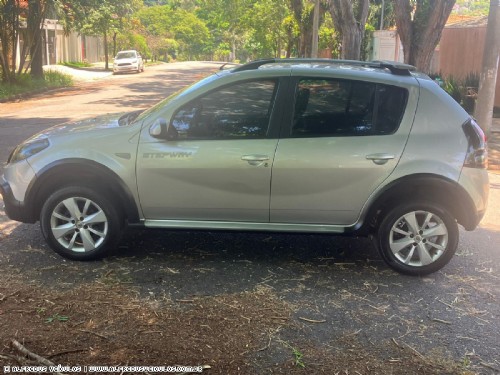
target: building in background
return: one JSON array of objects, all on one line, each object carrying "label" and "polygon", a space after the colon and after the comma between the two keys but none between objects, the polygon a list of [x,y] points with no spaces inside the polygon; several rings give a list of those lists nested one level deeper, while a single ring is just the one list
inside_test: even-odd
[{"label": "building in background", "polygon": [[[61,24],[55,19],[46,19],[43,24],[42,31],[42,39],[43,65],[50,65],[65,62],[87,62],[92,63],[104,61],[104,43],[102,37],[90,36],[85,36],[73,31],[69,32],[65,32]],[[20,53],[23,43],[23,33],[20,33],[17,50],[18,55],[16,61],[19,66],[20,61]],[[26,23],[20,26],[26,28]]]}]

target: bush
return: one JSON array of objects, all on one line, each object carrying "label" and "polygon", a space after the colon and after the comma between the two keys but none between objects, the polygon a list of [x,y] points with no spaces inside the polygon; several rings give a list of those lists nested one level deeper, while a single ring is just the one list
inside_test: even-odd
[{"label": "bush", "polygon": [[442,84],[443,89],[469,113],[472,114],[475,108],[475,103],[477,96],[477,92],[479,84],[479,74],[475,73],[469,73],[464,79],[460,80],[453,78],[455,77],[450,76],[445,79],[443,85]]},{"label": "bush", "polygon": [[73,83],[72,77],[68,75],[60,73],[60,72],[49,70],[44,73],[44,80],[47,87],[62,87],[71,86]]},{"label": "bush", "polygon": [[12,83],[0,83],[0,99],[9,99],[17,96],[51,88],[64,87],[71,86],[73,83],[71,76],[54,71],[45,71],[43,79],[34,79],[28,74],[22,74],[16,78],[16,81]]}]

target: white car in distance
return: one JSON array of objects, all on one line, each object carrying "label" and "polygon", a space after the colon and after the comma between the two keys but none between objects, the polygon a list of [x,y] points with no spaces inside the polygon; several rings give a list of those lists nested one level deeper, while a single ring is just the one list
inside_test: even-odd
[{"label": "white car in distance", "polygon": [[124,51],[119,51],[114,59],[113,68],[113,74],[125,72],[129,72],[131,71],[139,73],[144,71],[144,63],[140,53],[135,50],[128,50]]}]

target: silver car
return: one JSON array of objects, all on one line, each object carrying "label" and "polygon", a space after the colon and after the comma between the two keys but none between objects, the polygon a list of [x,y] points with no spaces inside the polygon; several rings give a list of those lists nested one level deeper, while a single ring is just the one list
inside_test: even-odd
[{"label": "silver car", "polygon": [[56,252],[69,259],[84,260],[102,257],[115,247],[126,225],[173,229],[179,228],[248,231],[307,232],[372,236],[383,258],[392,269],[406,274],[421,275],[439,270],[453,257],[459,240],[458,223],[468,230],[474,230],[485,212],[488,194],[487,159],[484,134],[471,117],[433,81],[410,66],[388,62],[363,62],[328,60],[258,60],[229,70],[223,70],[160,102],[149,110],[96,118],[51,128],[22,143],[11,154],[0,182],[7,213],[12,219],[28,223],[40,222],[44,237]]},{"label": "silver car", "polygon": [[144,63],[142,57],[138,51],[134,50],[127,50],[118,52],[114,59],[113,66],[113,74],[125,72],[135,72],[139,73],[144,71]]}]

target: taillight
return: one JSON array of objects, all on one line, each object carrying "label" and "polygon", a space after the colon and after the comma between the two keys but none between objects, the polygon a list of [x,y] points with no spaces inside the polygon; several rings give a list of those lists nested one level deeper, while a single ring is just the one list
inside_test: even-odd
[{"label": "taillight", "polygon": [[488,157],[486,143],[486,138],[484,133],[475,120],[471,118],[463,125],[463,129],[468,140],[468,147],[467,154],[465,159],[464,166],[472,168],[479,168],[486,169],[488,165]]}]

